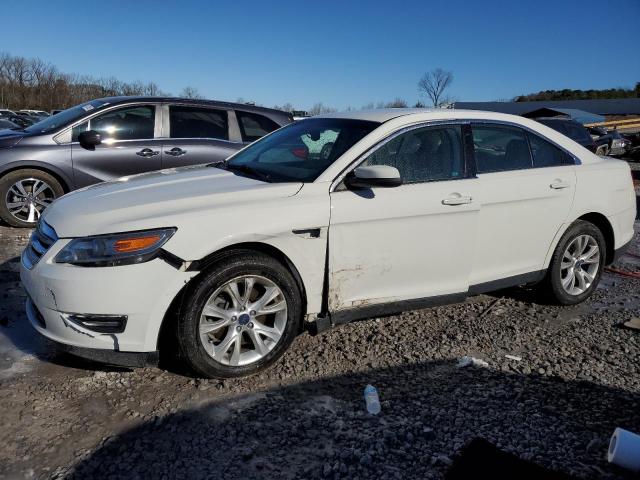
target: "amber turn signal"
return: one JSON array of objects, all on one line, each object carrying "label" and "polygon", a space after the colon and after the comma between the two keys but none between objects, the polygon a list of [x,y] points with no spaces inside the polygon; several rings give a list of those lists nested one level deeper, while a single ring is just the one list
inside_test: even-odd
[{"label": "amber turn signal", "polygon": [[113,248],[116,252],[120,253],[124,253],[133,252],[146,249],[152,246],[160,240],[162,236],[156,235],[141,237],[127,239],[123,239],[119,240],[114,243]]}]

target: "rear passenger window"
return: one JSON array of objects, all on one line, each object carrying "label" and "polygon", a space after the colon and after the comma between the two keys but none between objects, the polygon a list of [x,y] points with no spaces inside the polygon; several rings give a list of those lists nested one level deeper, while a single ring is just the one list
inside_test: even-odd
[{"label": "rear passenger window", "polygon": [[444,127],[431,127],[416,129],[400,135],[376,150],[362,165],[385,165],[392,166],[398,169],[404,183],[417,183],[430,181],[456,179],[464,176],[464,159],[462,141],[461,127],[457,125]]},{"label": "rear passenger window", "polygon": [[227,140],[229,139],[228,130],[228,116],[226,111],[199,107],[173,105],[169,107],[170,117],[170,138],[201,138]]},{"label": "rear passenger window", "polygon": [[251,142],[256,140],[269,133],[279,128],[279,125],[270,119],[262,115],[247,112],[237,111],[236,113],[243,140]]},{"label": "rear passenger window", "polygon": [[573,162],[570,156],[565,152],[559,148],[553,145],[549,142],[534,134],[528,133],[529,140],[533,158],[533,167],[543,167],[558,166],[572,164]]},{"label": "rear passenger window", "polygon": [[525,132],[517,128],[501,126],[476,125],[472,126],[474,150],[477,168],[477,173],[486,173],[532,168],[532,160]]}]

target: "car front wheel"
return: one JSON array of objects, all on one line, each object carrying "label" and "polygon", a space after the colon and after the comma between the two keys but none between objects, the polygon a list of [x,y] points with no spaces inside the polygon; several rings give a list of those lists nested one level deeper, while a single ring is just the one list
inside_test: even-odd
[{"label": "car front wheel", "polygon": [[226,378],[253,374],[266,368],[283,354],[297,334],[300,325],[301,311],[300,292],[292,275],[281,263],[269,256],[253,251],[236,252],[218,263],[197,282],[185,299],[183,310],[178,321],[177,338],[181,356],[195,372],[205,377]]},{"label": "car front wheel", "polygon": [[64,190],[56,178],[43,171],[30,169],[12,171],[0,179],[0,218],[9,225],[17,227],[34,227],[45,209],[57,198],[64,194]]},{"label": "car front wheel", "polygon": [[546,278],[546,288],[552,299],[563,305],[572,305],[582,302],[591,295],[599,283],[605,264],[606,247],[604,238],[600,230],[594,225],[585,221],[576,221],[565,233],[555,249]]}]

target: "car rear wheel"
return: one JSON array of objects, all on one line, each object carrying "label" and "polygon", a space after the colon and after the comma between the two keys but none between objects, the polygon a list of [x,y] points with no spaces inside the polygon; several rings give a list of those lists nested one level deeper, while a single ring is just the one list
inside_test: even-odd
[{"label": "car rear wheel", "polygon": [[287,269],[275,259],[257,252],[245,251],[235,253],[220,262],[197,282],[185,299],[185,307],[179,317],[177,332],[180,355],[195,372],[204,377],[225,378],[249,375],[265,369],[283,354],[297,334],[301,317],[301,302],[299,290],[295,281]]},{"label": "car rear wheel", "polygon": [[552,299],[563,305],[572,305],[582,302],[591,295],[598,285],[605,265],[606,247],[605,241],[601,231],[594,225],[585,221],[575,221],[563,235],[554,252],[545,281],[546,290]]},{"label": "car rear wheel", "polygon": [[34,227],[45,209],[57,198],[64,194],[64,190],[56,178],[43,171],[31,169],[12,171],[0,179],[0,218],[9,225],[17,227]]}]

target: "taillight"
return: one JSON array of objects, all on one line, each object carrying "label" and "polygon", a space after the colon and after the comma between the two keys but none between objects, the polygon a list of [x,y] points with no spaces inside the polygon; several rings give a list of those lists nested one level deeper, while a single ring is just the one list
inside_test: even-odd
[{"label": "taillight", "polygon": [[309,152],[307,147],[297,147],[292,149],[291,148],[291,153],[297,157],[303,159],[307,160]]}]

